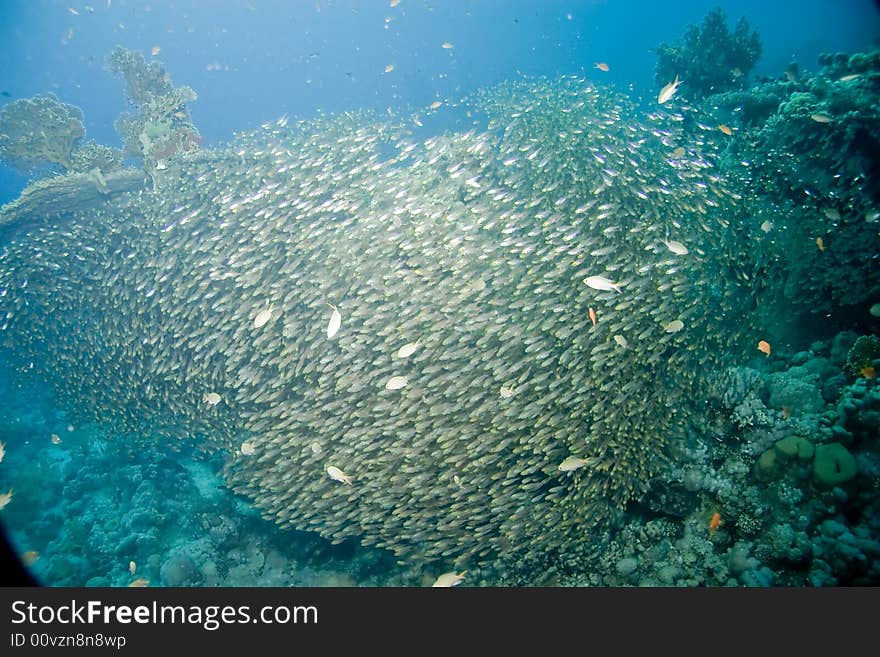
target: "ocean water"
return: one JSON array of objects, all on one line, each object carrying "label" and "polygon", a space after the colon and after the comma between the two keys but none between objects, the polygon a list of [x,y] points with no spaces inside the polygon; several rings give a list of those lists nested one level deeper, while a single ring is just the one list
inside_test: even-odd
[{"label": "ocean water", "polygon": [[[880,191],[877,164],[880,147],[880,10],[870,1],[672,3],[572,1],[32,2],[0,3],[0,233],[0,520],[16,551],[41,583],[51,586],[423,586],[439,581],[464,586],[871,586],[880,582],[880,394],[874,374],[880,363]],[[80,110],[83,131],[65,145],[34,138],[38,105],[20,102],[48,93]],[[724,30],[699,30],[717,6]],[[84,154],[86,139],[121,151]]]}]

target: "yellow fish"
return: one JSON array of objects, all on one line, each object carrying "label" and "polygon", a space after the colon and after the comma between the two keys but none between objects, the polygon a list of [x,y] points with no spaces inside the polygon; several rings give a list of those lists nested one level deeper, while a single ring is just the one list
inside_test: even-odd
[{"label": "yellow fish", "polygon": [[678,87],[681,83],[677,74],[673,81],[664,86],[658,94],[658,103],[663,104],[669,101],[676,92]]},{"label": "yellow fish", "polygon": [[351,478],[340,469],[338,467],[330,465],[325,469],[329,477],[334,480],[345,484],[352,485]]},{"label": "yellow fish", "polygon": [[458,585],[464,578],[467,572],[468,571],[463,571],[460,573],[451,572],[440,575],[432,585],[432,587],[450,587]]},{"label": "yellow fish", "polygon": [[569,456],[560,463],[557,468],[559,471],[566,472],[570,472],[585,466],[591,465],[595,463],[595,459],[577,457],[573,456]]},{"label": "yellow fish", "polygon": [[14,491],[11,489],[5,493],[0,494],[0,509],[2,509],[11,501]]}]

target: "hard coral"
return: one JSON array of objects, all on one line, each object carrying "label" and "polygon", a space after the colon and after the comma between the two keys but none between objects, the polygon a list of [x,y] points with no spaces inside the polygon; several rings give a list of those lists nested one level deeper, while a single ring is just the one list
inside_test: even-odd
[{"label": "hard coral", "polygon": [[76,106],[60,102],[53,93],[15,100],[0,110],[0,159],[23,172],[42,166],[56,164],[68,171],[71,167],[71,154],[76,144],[85,134],[82,111]]},{"label": "hard coral", "polygon": [[875,210],[880,198],[878,179],[880,155],[880,110],[875,102],[880,86],[880,76],[863,68],[880,59],[880,50],[852,55],[824,55],[819,59],[823,66],[817,75],[802,75],[795,81],[768,81],[754,85],[747,92],[718,94],[706,99],[706,107],[719,106],[742,117],[738,139],[731,143],[722,166],[732,175],[741,177],[754,213],[768,207],[774,208],[768,238],[763,231],[755,231],[759,248],[752,253],[766,263],[763,280],[784,280],[783,296],[795,311],[818,316],[844,306],[857,306],[876,296],[880,288],[880,281],[874,261],[865,255],[865,246],[877,244]]},{"label": "hard coral", "polygon": [[147,64],[142,53],[117,46],[108,57],[107,64],[109,69],[115,76],[124,78],[126,83],[126,96],[131,104],[139,107],[145,105],[152,97],[164,95],[170,93],[172,89],[169,76],[159,62],[152,62]]},{"label": "hard coral", "polygon": [[70,170],[80,172],[88,172],[95,168],[105,174],[122,168],[123,152],[119,149],[99,144],[92,140],[90,140],[75,148],[71,155],[71,165]]},{"label": "hard coral", "polygon": [[658,60],[655,72],[655,80],[658,85],[666,84],[677,75],[686,83],[690,97],[703,97],[713,93],[743,89],[748,75],[762,54],[761,40],[757,32],[751,30],[745,18],[740,18],[733,32],[728,29],[724,11],[717,7],[705,16],[700,26],[692,25],[687,28],[683,40],[673,44],[662,44],[657,48]]},{"label": "hard coral", "polygon": [[164,161],[176,154],[197,149],[201,143],[201,137],[191,119],[187,105],[198,97],[189,86],[173,87],[167,74],[158,62],[146,63],[141,53],[117,47],[108,59],[110,70],[126,80],[126,93],[130,103],[139,109],[138,115],[124,113],[116,120],[115,128],[122,137],[126,153],[141,158],[145,169],[150,172],[164,167]]}]

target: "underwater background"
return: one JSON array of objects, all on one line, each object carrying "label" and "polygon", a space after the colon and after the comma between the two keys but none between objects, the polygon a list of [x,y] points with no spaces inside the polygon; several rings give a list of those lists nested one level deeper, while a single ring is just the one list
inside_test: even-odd
[{"label": "underwater background", "polygon": [[880,265],[880,10],[870,1],[674,3],[593,1],[34,2],[4,0],[0,13],[0,522],[38,580],[49,586],[824,586],[880,584]]}]

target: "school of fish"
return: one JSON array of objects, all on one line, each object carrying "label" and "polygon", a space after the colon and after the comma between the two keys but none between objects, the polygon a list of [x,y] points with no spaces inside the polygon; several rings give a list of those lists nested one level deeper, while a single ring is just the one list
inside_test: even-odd
[{"label": "school of fish", "polygon": [[357,112],[266,126],[221,147],[193,153],[160,173],[164,183],[42,221],[7,227],[0,252],[0,337],[23,374],[44,377],[76,425],[93,419],[116,426],[121,439],[188,444],[227,454],[226,481],[280,526],[318,532],[335,543],[353,538],[409,558],[440,560],[459,569],[475,561],[518,555],[543,561],[563,553],[644,493],[664,464],[668,447],[703,410],[691,391],[740,340],[750,356],[755,346],[746,321],[723,323],[722,317],[746,317],[751,273],[735,254],[737,198],[714,168],[713,159],[726,137],[707,124],[704,138],[682,143],[676,108],[641,115],[624,97],[576,77],[503,83],[460,101],[489,121],[429,136],[418,136],[411,120]]}]

